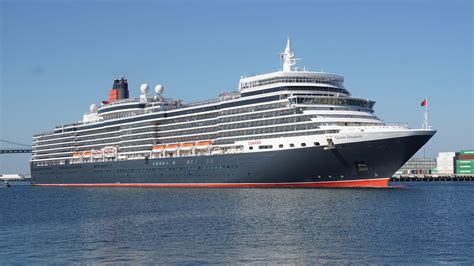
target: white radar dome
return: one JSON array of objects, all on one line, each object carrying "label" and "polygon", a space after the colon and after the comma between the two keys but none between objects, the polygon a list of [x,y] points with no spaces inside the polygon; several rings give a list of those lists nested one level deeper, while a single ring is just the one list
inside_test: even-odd
[{"label": "white radar dome", "polygon": [[148,93],[149,87],[149,85],[147,84],[143,84],[140,86],[140,90],[142,94],[144,94]]},{"label": "white radar dome", "polygon": [[97,105],[95,104],[91,104],[90,107],[90,109],[89,109],[91,113],[93,113],[97,112]]},{"label": "white radar dome", "polygon": [[161,95],[162,93],[163,95],[164,90],[164,86],[160,84],[159,84],[155,86],[155,91],[156,93]]}]

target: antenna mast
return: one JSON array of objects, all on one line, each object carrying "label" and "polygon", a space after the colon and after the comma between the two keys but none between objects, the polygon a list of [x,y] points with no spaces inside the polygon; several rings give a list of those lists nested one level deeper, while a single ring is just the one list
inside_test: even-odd
[{"label": "antenna mast", "polygon": [[285,72],[289,72],[293,71],[293,67],[296,63],[296,59],[294,53],[294,52],[291,48],[291,42],[289,37],[288,36],[287,45],[284,52],[279,55],[283,58],[283,71]]}]

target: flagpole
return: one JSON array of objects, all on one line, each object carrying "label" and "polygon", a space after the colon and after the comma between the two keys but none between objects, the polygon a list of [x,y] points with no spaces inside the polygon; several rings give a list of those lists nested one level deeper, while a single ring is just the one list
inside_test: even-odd
[{"label": "flagpole", "polygon": [[425,98],[426,100],[425,112],[426,128],[424,129],[429,129],[428,114],[428,106],[429,102],[427,97]]},{"label": "flagpole", "polygon": [[[424,118],[423,129],[429,130],[428,113],[428,99],[426,96],[423,102],[425,103],[424,106],[425,107]],[[424,145],[423,148],[423,158],[426,158],[426,145]]]},{"label": "flagpole", "polygon": [[425,97],[424,101],[423,101],[425,109],[424,114],[424,122],[422,128],[423,129],[429,129],[428,118],[428,99],[429,98]]}]

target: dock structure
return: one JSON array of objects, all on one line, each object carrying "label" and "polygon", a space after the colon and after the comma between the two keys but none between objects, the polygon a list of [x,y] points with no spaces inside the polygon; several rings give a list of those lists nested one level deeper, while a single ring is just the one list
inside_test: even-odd
[{"label": "dock structure", "polygon": [[424,181],[474,181],[474,175],[462,175],[457,174],[449,175],[443,175],[428,174],[424,175],[407,175],[393,176],[390,180],[390,181],[395,182],[403,182]]}]

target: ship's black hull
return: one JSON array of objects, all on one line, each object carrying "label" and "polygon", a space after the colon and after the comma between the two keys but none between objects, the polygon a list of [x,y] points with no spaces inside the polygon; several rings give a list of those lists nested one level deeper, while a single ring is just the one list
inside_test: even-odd
[{"label": "ship's black hull", "polygon": [[47,166],[31,166],[31,173],[34,185],[81,186],[178,186],[198,187],[203,186],[226,187],[279,187],[342,186],[386,186],[389,178],[431,138],[431,134],[395,138],[338,145],[333,149],[324,149],[324,147],[312,147],[273,151],[219,155],[139,160],[132,160]]}]

